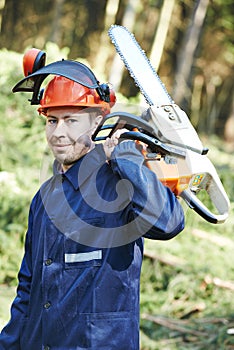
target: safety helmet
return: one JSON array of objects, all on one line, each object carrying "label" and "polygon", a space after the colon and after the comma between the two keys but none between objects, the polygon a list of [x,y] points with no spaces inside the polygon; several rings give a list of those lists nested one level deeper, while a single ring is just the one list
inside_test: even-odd
[{"label": "safety helmet", "polygon": [[96,89],[91,89],[72,80],[66,78],[62,76],[55,76],[48,84],[45,89],[41,100],[40,101],[40,106],[38,109],[38,113],[46,115],[48,108],[53,107],[76,106],[93,107],[97,107],[101,109],[103,115],[110,113],[110,108],[114,105],[116,98],[113,90],[110,90],[110,101],[108,102],[102,100]]}]

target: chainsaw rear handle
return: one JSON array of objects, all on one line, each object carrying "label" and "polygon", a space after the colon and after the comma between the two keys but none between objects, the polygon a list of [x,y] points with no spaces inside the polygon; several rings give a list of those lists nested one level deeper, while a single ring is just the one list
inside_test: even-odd
[{"label": "chainsaw rear handle", "polygon": [[228,216],[228,212],[223,214],[217,215],[211,212],[197,197],[190,189],[185,189],[180,195],[181,198],[186,202],[188,206],[192,209],[207,221],[214,224],[222,223],[226,220]]}]

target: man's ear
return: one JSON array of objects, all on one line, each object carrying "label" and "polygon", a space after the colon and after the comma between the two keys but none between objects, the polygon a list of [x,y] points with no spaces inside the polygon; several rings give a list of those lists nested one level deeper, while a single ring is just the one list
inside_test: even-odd
[{"label": "man's ear", "polygon": [[93,134],[96,130],[101,121],[102,121],[103,117],[102,115],[99,115],[95,117],[93,128],[92,133]]},{"label": "man's ear", "polygon": [[95,119],[95,126],[97,127],[100,123],[102,121],[103,117],[102,115],[98,115]]},{"label": "man's ear", "polygon": [[101,122],[103,117],[100,113],[98,116],[97,115],[93,121],[92,134],[93,135],[96,130],[98,126]]}]

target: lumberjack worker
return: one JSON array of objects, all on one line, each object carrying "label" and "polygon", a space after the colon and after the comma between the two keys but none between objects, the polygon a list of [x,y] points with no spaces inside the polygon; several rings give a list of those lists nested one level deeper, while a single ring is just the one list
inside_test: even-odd
[{"label": "lumberjack worker", "polygon": [[40,100],[39,113],[45,116],[47,142],[55,157],[54,175],[41,186],[31,203],[25,245],[25,251],[19,274],[17,294],[11,309],[11,319],[0,334],[0,350],[73,350],[77,349],[102,350],[139,350],[139,285],[142,260],[144,239],[165,240],[171,239],[183,230],[184,224],[183,210],[171,190],[163,186],[154,173],[144,165],[144,158],[134,141],[119,142],[120,135],[127,130],[120,129],[103,143],[94,144],[91,137],[104,115],[108,114],[115,101],[114,92],[109,102],[103,101],[97,91],[63,76],[55,75],[48,84]]}]

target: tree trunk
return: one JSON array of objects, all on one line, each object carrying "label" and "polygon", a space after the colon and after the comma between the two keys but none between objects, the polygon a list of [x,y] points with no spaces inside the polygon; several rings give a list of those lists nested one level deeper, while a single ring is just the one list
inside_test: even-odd
[{"label": "tree trunk", "polygon": [[[157,72],[159,67],[165,44],[170,23],[174,6],[175,4],[175,0],[164,0],[163,5],[161,9],[159,21],[155,34],[149,59],[152,65],[155,69]],[[140,103],[143,107],[145,103],[145,101],[144,96],[140,93]]]},{"label": "tree trunk", "polygon": [[156,71],[158,70],[160,63],[167,36],[168,31],[171,19],[174,6],[175,2],[175,0],[164,0],[164,2],[161,10],[159,22],[155,35],[150,55],[150,60]]},{"label": "tree trunk", "polygon": [[18,41],[17,38],[17,31],[18,23],[21,19],[20,1],[16,0],[6,0],[5,5],[2,12],[1,27],[1,47],[5,47],[9,49],[14,49],[18,46],[14,44],[14,43]]},{"label": "tree trunk", "polygon": [[[109,80],[112,84],[116,92],[117,91],[118,91],[120,87],[123,76],[124,69],[124,65],[120,58],[118,54],[116,53],[113,60],[109,75]],[[126,27],[132,33],[135,22],[136,15],[140,4],[140,0],[128,0],[128,4],[127,5],[123,16],[122,25]]]},{"label": "tree trunk", "polygon": [[50,34],[47,40],[55,43],[59,46],[61,43],[61,32],[62,28],[61,25],[62,11],[65,0],[55,0],[54,5],[54,11],[53,18],[51,26],[51,30]]},{"label": "tree trunk", "polygon": [[119,0],[108,0],[107,3],[105,13],[105,23],[104,28],[101,35],[100,43],[100,47],[96,57],[96,60],[94,68],[95,72],[102,77],[104,75],[106,79],[106,64],[108,59],[111,55],[111,50],[113,50],[113,46],[110,46],[109,40],[108,33],[107,34],[109,27],[113,24],[115,24],[115,21],[119,5]]},{"label": "tree trunk", "polygon": [[198,0],[193,10],[191,21],[191,24],[188,28],[186,34],[185,32],[183,43],[179,54],[178,55],[178,60],[177,67],[175,75],[175,81],[173,89],[173,98],[177,104],[186,110],[188,107],[191,97],[191,91],[192,69],[196,52],[201,34],[203,27],[205,18],[207,11],[209,0]]}]

